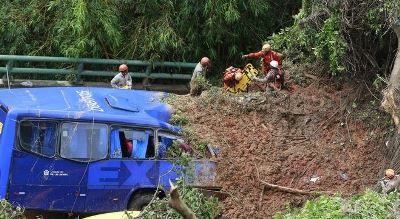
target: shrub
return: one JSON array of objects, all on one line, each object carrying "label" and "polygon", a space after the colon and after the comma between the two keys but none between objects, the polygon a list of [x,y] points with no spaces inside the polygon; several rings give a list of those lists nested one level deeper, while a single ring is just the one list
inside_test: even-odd
[{"label": "shrub", "polygon": [[275,219],[309,218],[350,218],[399,218],[400,214],[400,196],[396,191],[387,195],[368,190],[361,194],[345,199],[339,196],[330,197],[324,196],[314,200],[310,200],[306,202],[303,208],[299,209],[287,209],[285,213],[279,212],[274,215]]},{"label": "shrub", "polygon": [[0,219],[21,219],[26,218],[23,213],[24,213],[24,209],[21,207],[13,207],[10,203],[5,200],[0,200]]}]

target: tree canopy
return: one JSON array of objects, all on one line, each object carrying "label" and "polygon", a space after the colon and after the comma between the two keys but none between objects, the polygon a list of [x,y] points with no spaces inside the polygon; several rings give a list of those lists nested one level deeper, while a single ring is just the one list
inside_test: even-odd
[{"label": "tree canopy", "polygon": [[258,50],[269,35],[292,23],[292,15],[297,14],[301,4],[300,0],[292,1],[232,0],[222,0],[218,1],[210,0],[203,1],[185,0],[159,0],[155,1],[139,0],[74,0],[68,1],[56,0],[52,1],[40,0],[5,0],[0,8],[0,53],[6,54],[59,56],[101,58],[112,58],[196,62],[203,56],[209,56],[215,64],[230,65],[234,62],[239,60],[241,54],[250,50]]},{"label": "tree canopy", "polygon": [[398,19],[398,13],[400,2],[399,0],[388,0],[384,1],[372,0],[363,1],[357,0],[324,0],[320,1],[312,0],[303,0],[301,12],[296,15],[294,25],[284,29],[270,38],[278,49],[282,50],[286,55],[295,60],[313,60],[318,59],[327,62],[329,66],[330,73],[334,75],[342,73],[349,73],[356,74],[360,77],[374,78],[378,74],[387,73],[391,71],[397,46],[397,39],[392,28]]}]

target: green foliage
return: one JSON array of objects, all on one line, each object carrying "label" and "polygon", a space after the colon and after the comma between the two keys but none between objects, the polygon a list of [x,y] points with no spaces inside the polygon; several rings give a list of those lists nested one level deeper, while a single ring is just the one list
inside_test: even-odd
[{"label": "green foliage", "polygon": [[39,55],[102,58],[110,58],[197,62],[203,56],[208,56],[212,58],[214,67],[226,68],[227,64],[231,65],[235,62],[239,62],[241,54],[250,51],[259,49],[262,41],[269,35],[288,24],[293,12],[300,6],[300,0],[271,2],[260,0],[225,0],[217,1],[211,0],[201,1],[161,0],[157,1],[139,0],[112,0],[100,1],[78,0],[65,1],[61,0],[48,1],[42,0],[3,0],[0,9],[0,54]]},{"label": "green foliage", "polygon": [[285,57],[288,57],[293,60],[303,59],[310,54],[310,50],[307,48],[312,48],[315,40],[315,33],[310,29],[306,29],[302,28],[299,24],[300,20],[304,17],[304,13],[301,9],[298,15],[294,16],[294,25],[281,30],[279,33],[275,33],[269,38],[269,42],[273,45],[274,49],[275,49],[285,54]]},{"label": "green foliage", "polygon": [[160,102],[162,102],[168,104],[172,104],[176,101],[177,95],[170,93],[166,94],[168,95],[163,96],[160,100]]},{"label": "green foliage", "polygon": [[341,64],[346,51],[346,43],[341,37],[339,30],[339,16],[332,16],[325,20],[321,32],[317,33],[316,37],[315,48],[314,52],[317,58],[321,58],[328,61],[330,68],[331,73],[334,75],[346,69]]},{"label": "green foliage", "polygon": [[10,203],[5,200],[0,200],[0,219],[7,219],[11,218],[16,219],[22,219],[26,218],[23,213],[24,213],[24,209],[20,207],[16,207],[14,208]]},{"label": "green foliage", "polygon": [[346,51],[346,43],[341,37],[340,33],[339,16],[331,16],[324,21],[321,30],[317,30],[311,27],[307,27],[300,23],[305,19],[304,10],[301,10],[299,14],[294,17],[295,19],[294,25],[281,30],[278,34],[274,34],[270,37],[270,41],[277,50],[281,51],[292,60],[304,60],[308,59],[310,61],[316,58],[321,59],[329,63],[329,71],[334,75],[346,69],[341,64]]},{"label": "green foliage", "polygon": [[50,2],[47,9],[49,12],[58,15],[55,20],[53,25],[50,30],[51,38],[51,45],[55,45],[60,51],[62,55],[72,57],[89,57],[98,56],[103,52],[116,52],[117,47],[120,45],[122,38],[118,23],[119,22],[117,5],[115,1],[96,1],[78,0],[68,1],[56,0]]},{"label": "green foliage", "polygon": [[[192,178],[194,173],[193,158],[190,154],[182,151],[179,146],[179,142],[175,141],[174,142],[167,152],[169,156],[174,157],[173,163],[181,168],[177,169],[177,174],[182,176],[177,180],[176,184],[181,198],[196,215],[199,218],[207,218],[211,219],[216,217],[221,211],[217,198],[211,197],[207,197],[195,188],[188,185]],[[168,206],[168,202],[171,198],[169,194],[166,195],[168,196],[161,200],[158,198],[152,202],[141,213],[140,218],[146,219],[151,218],[181,218],[181,216],[174,210]]]},{"label": "green foliage", "polygon": [[284,213],[280,212],[274,215],[274,219],[315,218],[339,218],[337,219],[346,218],[398,218],[399,214],[400,200],[400,195],[396,192],[385,195],[368,190],[362,194],[354,196],[347,199],[342,198],[338,196],[331,197],[323,196],[315,200],[311,200],[306,202],[303,208],[299,209],[289,209]]},{"label": "green foliage", "polygon": [[[196,189],[189,186],[182,180],[178,180],[177,183],[179,193],[182,199],[195,214],[199,218],[212,219],[216,217],[220,213],[221,209],[218,205],[218,200],[213,197],[206,197]],[[147,219],[160,218],[165,218],[178,219],[182,218],[177,212],[168,206],[168,202],[171,196],[167,195],[167,197],[162,200],[158,199],[153,202],[147,207],[144,210],[139,218]]]},{"label": "green foliage", "polygon": [[212,86],[206,78],[202,76],[197,76],[193,81],[192,80],[190,84],[191,88],[190,90],[191,95],[197,96],[201,94],[203,91],[208,90],[212,87]]},{"label": "green foliage", "polygon": [[315,1],[303,0],[301,12],[294,17],[294,24],[290,27],[283,29],[278,33],[272,35],[269,39],[275,49],[284,53],[286,58],[295,62],[313,62],[320,59],[329,65],[329,73],[332,75],[337,75],[344,72],[357,73],[358,77],[366,76],[367,79],[372,77],[377,73],[388,73],[393,63],[391,59],[394,57],[395,46],[397,46],[393,40],[393,34],[390,30],[393,24],[400,24],[399,20],[400,5],[398,0],[377,1],[369,0],[364,2],[358,6],[349,8],[348,6],[356,3],[350,0],[330,1]]},{"label": "green foliage", "polygon": [[174,125],[178,126],[182,126],[185,125],[189,123],[189,120],[182,112],[178,111],[174,114],[173,114],[169,122]]},{"label": "green foliage", "polygon": [[371,29],[374,30],[375,34],[378,34],[376,35],[383,33],[384,29],[384,25],[381,21],[381,16],[384,10],[383,8],[372,8],[368,11],[367,16],[368,24]]}]

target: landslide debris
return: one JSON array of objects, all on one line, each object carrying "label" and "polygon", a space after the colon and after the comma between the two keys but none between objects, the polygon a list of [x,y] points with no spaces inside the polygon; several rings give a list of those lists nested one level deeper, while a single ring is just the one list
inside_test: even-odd
[{"label": "landslide debris", "polygon": [[219,181],[228,197],[222,201],[224,209],[222,218],[269,218],[277,211],[284,210],[286,206],[300,206],[311,196],[288,193],[269,189],[260,184],[260,179],[269,183],[309,191],[322,191],[335,192],[347,195],[361,192],[375,184],[380,177],[385,163],[383,148],[385,134],[388,126],[385,122],[391,120],[385,114],[377,110],[379,101],[371,101],[371,97],[364,87],[345,84],[340,86],[330,85],[329,82],[318,80],[302,87],[298,86],[290,91],[231,94],[223,93],[221,89],[215,88],[202,93],[201,97],[178,96],[171,102],[173,107],[185,115],[190,121],[182,127],[190,134],[192,143],[210,144],[219,148],[221,153],[217,156]]}]

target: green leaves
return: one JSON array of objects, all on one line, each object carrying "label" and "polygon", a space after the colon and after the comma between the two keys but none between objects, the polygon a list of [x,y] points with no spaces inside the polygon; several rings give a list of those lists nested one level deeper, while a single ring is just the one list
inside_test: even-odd
[{"label": "green leaves", "polygon": [[202,56],[207,56],[213,59],[213,68],[220,66],[218,70],[211,72],[220,72],[228,66],[242,64],[241,54],[259,50],[263,41],[275,31],[290,23],[292,13],[300,4],[300,0],[292,1],[277,1],[272,4],[268,1],[258,0],[207,0],[203,1],[187,0],[160,0],[156,1],[140,0],[106,0],[102,1],[78,0],[65,1],[59,0],[48,1],[42,0],[20,1],[5,0],[0,9],[0,50],[2,54],[22,54],[79,57],[132,59],[197,62]]},{"label": "green leaves", "polygon": [[276,219],[309,218],[325,218],[336,219],[349,218],[353,219],[372,218],[395,218],[399,211],[399,204],[400,195],[396,192],[391,193],[388,195],[381,194],[368,190],[363,193],[363,194],[354,196],[347,199],[344,199],[339,196],[329,197],[323,196],[315,200],[311,200],[306,202],[303,208],[299,209],[288,209],[288,211],[284,213],[278,213],[273,217]]},{"label": "green leaves", "polygon": [[23,213],[24,213],[24,208],[19,207],[15,207],[15,208],[8,202],[5,200],[0,200],[0,218],[3,219],[9,218],[22,219],[26,218]]},{"label": "green leaves", "polygon": [[[211,219],[215,218],[219,214],[221,210],[218,204],[218,200],[213,197],[207,197],[196,189],[190,187],[181,179],[177,181],[179,192],[182,199],[195,214],[198,218]],[[142,211],[140,218],[146,219],[149,218],[162,218],[179,219],[183,217],[177,213],[177,212],[168,206],[169,194],[167,197],[162,200],[157,199]]]},{"label": "green leaves", "polygon": [[334,75],[345,70],[344,66],[341,63],[346,51],[346,42],[342,38],[339,31],[340,26],[339,25],[339,16],[332,16],[325,20],[322,29],[316,36],[316,43],[314,53],[316,57],[321,58],[328,61],[330,68],[331,74]]}]

